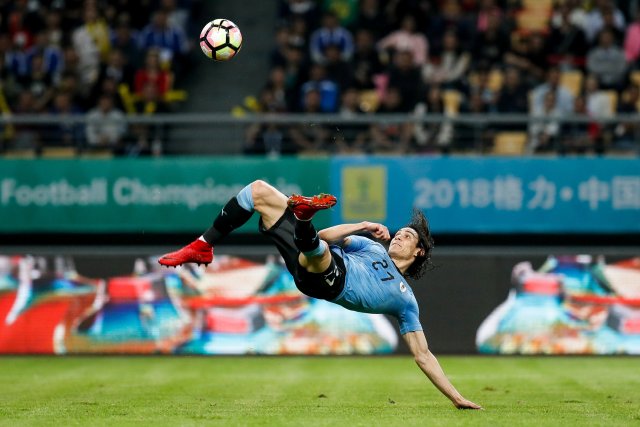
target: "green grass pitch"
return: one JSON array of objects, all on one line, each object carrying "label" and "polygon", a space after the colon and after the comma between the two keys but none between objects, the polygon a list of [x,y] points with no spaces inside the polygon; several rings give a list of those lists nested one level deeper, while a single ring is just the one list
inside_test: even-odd
[{"label": "green grass pitch", "polygon": [[484,406],[485,411],[459,411],[432,386],[409,357],[120,357],[0,357],[0,425],[117,425],[187,426],[192,425],[337,426],[486,425],[513,426],[526,425],[545,426],[640,425],[640,358],[602,358],[474,357],[439,357],[447,375],[464,396]]}]

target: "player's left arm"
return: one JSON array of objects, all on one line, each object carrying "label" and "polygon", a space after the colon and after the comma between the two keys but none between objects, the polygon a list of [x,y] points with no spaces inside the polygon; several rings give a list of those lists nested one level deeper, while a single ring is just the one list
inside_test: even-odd
[{"label": "player's left arm", "polygon": [[388,228],[382,224],[365,221],[352,224],[341,224],[318,231],[318,236],[323,240],[329,243],[343,243],[348,245],[348,242],[343,242],[346,236],[363,232],[368,232],[376,239],[387,241],[390,239],[390,234]]},{"label": "player's left arm", "polygon": [[482,407],[466,399],[458,392],[445,375],[437,359],[429,350],[426,338],[423,331],[406,332],[403,336],[413,355],[416,363],[433,384],[446,396],[450,399],[455,406],[460,409],[482,409]]}]

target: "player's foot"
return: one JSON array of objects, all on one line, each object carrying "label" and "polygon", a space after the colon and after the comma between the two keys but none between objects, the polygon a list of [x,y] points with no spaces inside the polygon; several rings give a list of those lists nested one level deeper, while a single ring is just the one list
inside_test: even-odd
[{"label": "player's foot", "polygon": [[198,239],[177,251],[163,255],[158,261],[161,265],[169,267],[175,267],[187,263],[194,263],[207,265],[213,261],[213,247],[208,243],[199,239]]},{"label": "player's foot", "polygon": [[337,200],[335,196],[328,194],[322,193],[317,195],[309,197],[294,194],[289,197],[288,202],[288,207],[294,214],[297,219],[307,221],[305,220],[310,220],[317,211],[330,208],[336,204]]}]

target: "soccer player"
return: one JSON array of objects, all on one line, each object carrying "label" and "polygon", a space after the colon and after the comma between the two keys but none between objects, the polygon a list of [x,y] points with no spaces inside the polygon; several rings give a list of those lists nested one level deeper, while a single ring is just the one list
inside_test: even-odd
[{"label": "soccer player", "polygon": [[[197,240],[177,251],[162,256],[159,260],[160,265],[175,267],[187,263],[210,263],[213,258],[213,246],[232,231],[246,223],[256,210],[260,215],[260,232],[268,236],[278,249],[299,290],[310,297],[327,300],[349,309],[362,312],[388,314],[398,318],[401,333],[420,368],[436,387],[459,409],[482,409],[480,406],[464,398],[448,380],[435,357],[430,351],[418,317],[419,312],[416,300],[405,278],[419,279],[429,263],[433,243],[427,220],[421,212],[415,210],[411,222],[399,230],[391,240],[388,228],[381,224],[369,222],[339,225],[316,232],[311,220],[316,212],[334,206],[337,198],[326,193],[311,197],[296,195],[288,197],[264,181],[258,180],[245,187],[227,203],[215,219],[212,226]],[[380,244],[355,233],[367,232],[375,239],[391,242],[388,251]]]}]

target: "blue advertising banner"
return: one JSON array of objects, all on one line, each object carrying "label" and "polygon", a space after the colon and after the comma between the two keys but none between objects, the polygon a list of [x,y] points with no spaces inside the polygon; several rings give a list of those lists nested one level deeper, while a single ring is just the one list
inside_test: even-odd
[{"label": "blue advertising banner", "polygon": [[426,211],[435,233],[505,233],[512,232],[535,233],[617,233],[640,232],[640,159],[568,158],[456,158],[450,157],[420,158],[336,158],[332,163],[332,191],[336,193],[341,201],[339,209],[333,211],[333,223],[368,220],[381,222],[393,229],[401,228],[409,218],[412,205]]}]

